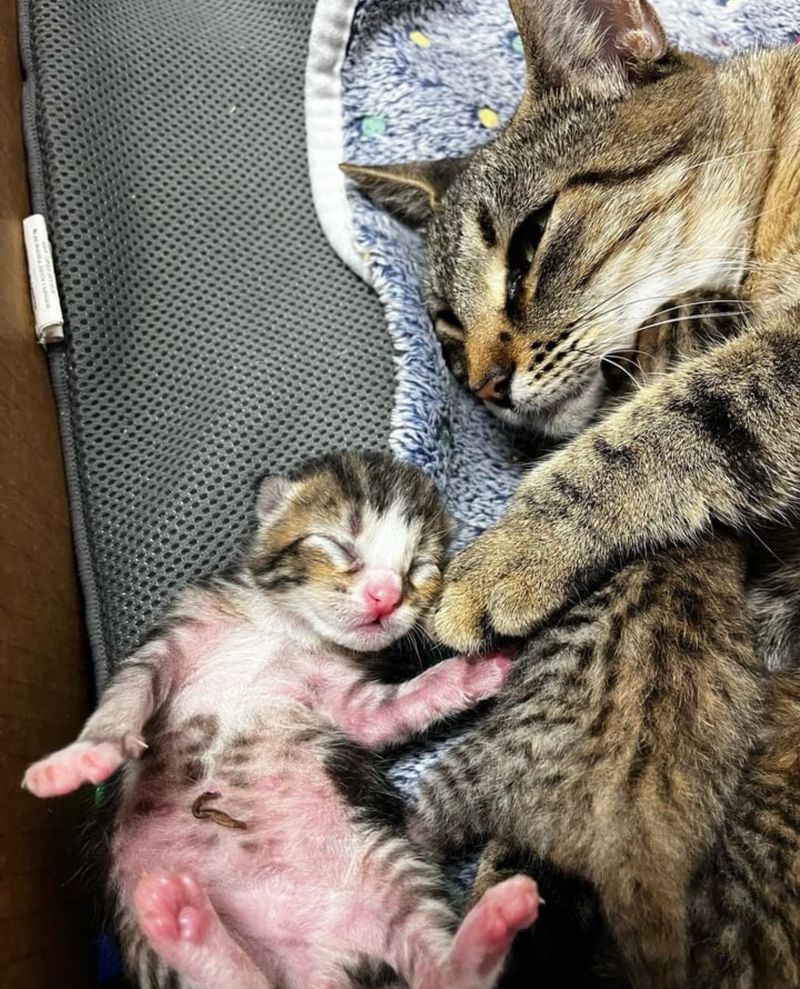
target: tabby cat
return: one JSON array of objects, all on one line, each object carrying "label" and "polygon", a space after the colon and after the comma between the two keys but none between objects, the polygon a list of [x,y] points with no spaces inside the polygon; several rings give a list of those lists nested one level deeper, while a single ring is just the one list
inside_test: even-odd
[{"label": "tabby cat", "polygon": [[[698,548],[661,551],[645,561],[630,563],[605,586],[565,613],[528,646],[517,671],[496,706],[429,778],[421,796],[415,830],[418,839],[445,849],[491,837],[472,895],[478,895],[511,869],[542,857],[594,881],[634,985],[769,989],[800,985],[800,911],[796,907],[800,866],[800,779],[797,756],[800,734],[800,682],[798,671],[756,678],[762,663],[754,659],[751,621],[753,592],[744,600],[744,545],[730,534],[706,537]],[[657,372],[721,327],[719,313],[678,308],[662,314],[639,334],[636,374]],[[730,748],[731,735],[743,742],[739,756],[755,741],[743,778]],[[762,694],[765,698],[763,724],[754,738]],[[739,708],[730,704],[734,687],[739,687]],[[627,984],[620,973],[606,985]]]},{"label": "tabby cat", "polygon": [[[428,221],[429,297],[439,336],[456,374],[506,420],[560,436],[582,435],[524,480],[502,521],[452,561],[435,624],[441,638],[461,651],[477,647],[488,629],[514,636],[528,632],[625,561],[648,551],[693,540],[717,521],[742,532],[765,521],[780,521],[796,504],[800,479],[800,244],[800,48],[736,57],[718,67],[671,50],[653,8],[642,0],[513,0],[528,65],[528,90],[514,118],[495,140],[464,160],[383,167],[344,166],[371,194],[411,221]],[[653,383],[603,422],[590,425],[604,401],[602,357],[634,348],[640,325],[664,304],[701,288],[743,301],[749,312],[748,330]]]},{"label": "tabby cat", "polygon": [[[542,854],[595,882],[636,986],[687,985],[686,905],[690,878],[711,844],[730,868],[713,873],[720,884],[734,875],[764,924],[748,931],[731,895],[726,940],[715,939],[720,917],[691,898],[695,930],[692,971],[700,973],[710,952],[725,952],[732,985],[795,985],[799,919],[790,915],[785,871],[774,871],[775,858],[797,863],[792,795],[780,806],[763,781],[786,760],[785,731],[750,764],[744,784],[749,802],[724,824],[739,841],[717,837],[757,725],[760,689],[744,590],[745,558],[738,538],[724,532],[702,537],[715,524],[745,530],[762,519],[779,518],[794,504],[800,437],[795,330],[798,303],[792,202],[799,115],[794,106],[800,59],[795,51],[739,58],[718,69],[670,50],[653,8],[643,2],[517,0],[513,5],[528,59],[529,87],[520,109],[500,138],[465,161],[350,170],[374,196],[413,221],[429,220],[430,300],[439,336],[454,372],[503,419],[558,436],[582,435],[525,481],[503,521],[451,564],[436,629],[450,644],[474,645],[488,629],[517,635],[546,620],[609,573],[621,572],[537,638],[501,704],[470,741],[445,760],[422,799],[418,828],[462,842],[486,834]],[[645,346],[641,323],[669,299],[702,287],[741,300],[750,315],[728,342],[699,339],[710,351],[661,376],[601,423],[590,425],[609,398],[602,367],[640,357],[640,368],[663,358]],[[787,661],[788,630],[796,620],[797,555],[785,559],[751,599],[768,616],[759,637],[772,665]],[[758,813],[766,829],[758,856],[751,841]],[[786,968],[779,968],[775,942],[781,940]],[[522,789],[519,781],[533,773],[535,785]]]},{"label": "tabby cat", "polygon": [[[496,880],[495,859],[520,860],[532,852],[594,883],[634,987],[686,986],[689,972],[688,910],[692,879],[721,830],[755,740],[760,715],[761,669],[747,603],[745,546],[737,536],[719,531],[689,547],[671,548],[627,564],[604,586],[562,615],[527,645],[521,663],[495,706],[433,773],[422,792],[415,827],[417,839],[445,850],[491,837],[475,887],[480,890]],[[660,373],[676,358],[696,349],[720,315],[680,308],[666,312],[639,333],[636,375]]]}]

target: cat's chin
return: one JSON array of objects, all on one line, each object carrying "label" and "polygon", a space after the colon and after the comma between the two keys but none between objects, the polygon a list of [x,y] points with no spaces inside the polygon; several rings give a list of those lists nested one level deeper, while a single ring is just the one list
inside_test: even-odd
[{"label": "cat's chin", "polygon": [[566,397],[551,405],[544,406],[538,401],[526,400],[524,396],[516,397],[512,408],[503,408],[487,403],[492,412],[500,419],[516,429],[535,433],[551,439],[567,439],[580,433],[591,423],[601,406],[604,386],[600,374],[595,380],[587,383],[578,393]]}]

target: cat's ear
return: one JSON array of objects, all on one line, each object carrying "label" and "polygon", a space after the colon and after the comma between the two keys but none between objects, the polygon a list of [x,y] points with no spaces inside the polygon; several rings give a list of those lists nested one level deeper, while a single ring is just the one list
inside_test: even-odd
[{"label": "cat's ear", "polygon": [[277,517],[286,504],[295,485],[294,481],[282,476],[267,476],[259,484],[256,500],[256,515],[259,523],[263,525],[270,525]]},{"label": "cat's ear", "polygon": [[667,35],[649,0],[510,0],[522,41],[528,70],[528,99],[533,99],[550,88],[571,88],[603,95],[615,92],[644,77],[668,51]]},{"label": "cat's ear", "polygon": [[345,163],[340,166],[347,176],[353,179],[371,199],[408,224],[415,226],[426,223],[437,207],[442,196],[465,165],[466,158],[456,158],[421,162],[415,162],[387,165],[360,165]]}]

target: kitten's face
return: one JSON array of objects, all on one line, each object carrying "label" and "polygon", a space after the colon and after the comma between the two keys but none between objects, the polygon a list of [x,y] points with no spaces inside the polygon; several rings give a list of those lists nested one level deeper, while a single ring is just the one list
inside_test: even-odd
[{"label": "kitten's face", "polygon": [[[705,172],[692,164],[705,153],[695,145],[692,103],[670,119],[664,107],[670,101],[660,92],[661,112],[632,102],[648,103],[643,92],[626,102],[551,101],[542,111],[514,124],[499,139],[476,154],[446,192],[432,218],[428,232],[429,308],[448,363],[455,375],[504,420],[557,436],[574,435],[591,419],[605,397],[603,366],[618,353],[635,351],[638,327],[667,301],[703,285],[719,290],[738,282],[744,270],[746,247],[741,236],[745,209],[726,200],[702,202]],[[661,126],[641,128],[642,119],[661,120]]]},{"label": "kitten's face", "polygon": [[259,585],[279,596],[282,606],[309,624],[323,639],[357,651],[379,651],[406,634],[434,602],[439,592],[448,525],[433,484],[417,470],[384,457],[347,454],[324,461],[295,482],[269,481],[267,485],[285,485],[281,491],[262,490],[262,526],[254,548],[250,567]]}]

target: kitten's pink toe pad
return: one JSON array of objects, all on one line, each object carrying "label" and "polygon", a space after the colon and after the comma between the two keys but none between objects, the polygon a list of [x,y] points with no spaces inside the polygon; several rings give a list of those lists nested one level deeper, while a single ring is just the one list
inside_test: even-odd
[{"label": "kitten's pink toe pad", "polygon": [[38,797],[58,796],[71,792],[85,783],[98,783],[103,781],[119,768],[125,758],[118,745],[111,743],[76,742],[30,766],[23,779],[23,786]]},{"label": "kitten's pink toe pad", "polygon": [[203,943],[207,938],[214,915],[213,910],[205,893],[193,877],[186,874],[159,873],[146,876],[140,880],[134,893],[134,901],[138,912],[141,929],[157,950],[165,948],[168,944],[181,941],[197,945]]},{"label": "kitten's pink toe pad", "polygon": [[506,655],[497,653],[471,662],[467,669],[466,685],[469,692],[475,700],[482,700],[495,695],[502,687],[513,669],[513,663]]},{"label": "kitten's pink toe pad", "polygon": [[480,902],[486,904],[480,919],[486,941],[502,948],[508,947],[516,933],[531,926],[537,918],[540,900],[535,882],[527,876],[516,876],[488,890]]},{"label": "kitten's pink toe pad", "polygon": [[487,972],[504,957],[517,933],[533,924],[537,918],[540,900],[535,882],[527,876],[515,876],[487,890],[476,905],[468,914],[458,932],[453,950],[453,963],[457,971]]}]

